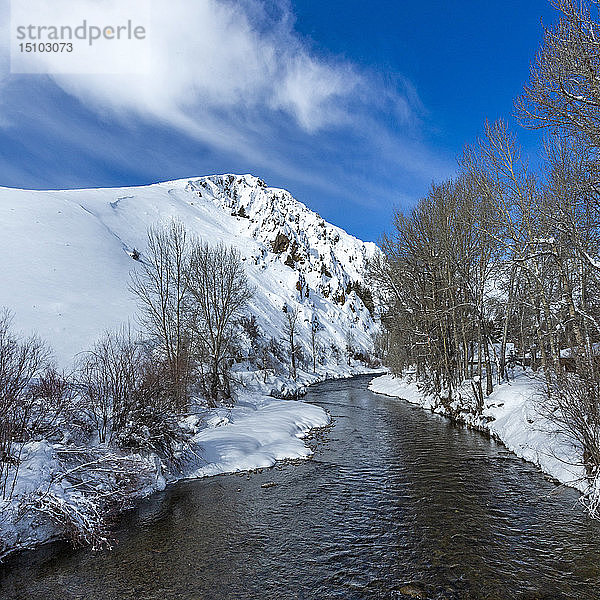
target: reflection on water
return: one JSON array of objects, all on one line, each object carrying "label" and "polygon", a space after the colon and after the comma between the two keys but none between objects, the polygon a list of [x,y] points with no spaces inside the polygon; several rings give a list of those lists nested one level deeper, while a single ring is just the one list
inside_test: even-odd
[{"label": "reflection on water", "polygon": [[[600,594],[600,524],[590,521],[576,505],[577,494],[548,483],[533,467],[508,454],[502,446],[407,404],[367,392],[367,377],[341,382],[329,382],[315,387],[306,398],[330,410],[336,426],[318,437],[314,459],[293,465],[282,465],[255,475],[234,475],[181,483],[153,497],[125,518],[118,533],[118,546],[111,552],[72,551],[58,544],[17,557],[0,568],[0,597],[19,599],[151,600],[379,598],[520,599],[598,598]],[[273,481],[277,485],[263,489],[260,484]]]}]

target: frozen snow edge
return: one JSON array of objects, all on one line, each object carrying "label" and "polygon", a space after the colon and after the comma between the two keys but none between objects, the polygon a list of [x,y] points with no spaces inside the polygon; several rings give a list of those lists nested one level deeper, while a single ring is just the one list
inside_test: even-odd
[{"label": "frozen snow edge", "polygon": [[[324,408],[298,400],[280,399],[265,394],[265,389],[274,386],[264,384],[255,370],[240,374],[243,388],[232,407],[221,407],[209,410],[203,417],[203,425],[194,436],[193,440],[202,455],[202,463],[189,472],[173,480],[204,477],[270,467],[282,460],[305,459],[312,455],[312,450],[302,441],[311,431],[331,425],[331,417]],[[272,390],[298,397],[304,395],[309,387],[321,382],[349,378],[360,375],[381,374],[384,369],[373,369],[359,365],[345,366],[338,372],[324,372],[312,374],[299,371],[296,383],[286,379]]]},{"label": "frozen snow edge", "polygon": [[191,438],[202,457],[201,464],[174,481],[185,478],[199,478],[221,474],[271,467],[278,461],[290,459],[303,459],[312,456],[312,450],[302,441],[312,430],[327,426],[331,421],[329,414],[320,407],[297,400],[279,400],[271,398],[246,398],[242,405],[212,410],[208,416],[208,426],[201,429]]},{"label": "frozen snow edge", "polygon": [[519,372],[513,381],[498,385],[486,400],[482,415],[476,416],[460,407],[459,403],[453,403],[451,411],[436,402],[434,398],[424,395],[415,382],[403,377],[398,377],[388,374],[372,379],[368,389],[379,394],[402,399],[423,408],[450,418],[469,427],[486,433],[501,443],[518,457],[537,466],[542,472],[564,485],[574,488],[583,493],[588,489],[581,457],[581,451],[574,442],[555,430],[552,426],[536,409],[536,397],[540,392],[540,382],[525,372]]}]

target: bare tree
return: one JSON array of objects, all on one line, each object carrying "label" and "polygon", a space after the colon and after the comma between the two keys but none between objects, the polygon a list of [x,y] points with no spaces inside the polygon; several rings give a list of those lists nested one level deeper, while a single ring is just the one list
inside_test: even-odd
[{"label": "bare tree", "polygon": [[33,380],[42,375],[50,367],[50,350],[37,336],[22,338],[12,332],[12,315],[7,309],[0,312],[0,493],[2,498],[11,497],[18,473],[23,443],[35,434],[34,427],[36,420],[36,407],[37,399],[32,388]]},{"label": "bare tree", "polygon": [[139,263],[140,267],[132,271],[130,288],[138,299],[142,313],[141,320],[148,334],[156,341],[158,349],[168,365],[168,376],[173,397],[178,408],[184,408],[187,403],[192,375],[192,367],[190,359],[190,339],[187,325],[188,313],[188,279],[187,274],[193,244],[181,223],[172,220],[167,227],[151,227],[147,233],[147,248]]},{"label": "bare tree", "polygon": [[585,467],[587,476],[591,482],[600,475],[600,406],[598,399],[600,392],[600,380],[586,373],[587,365],[583,364],[578,373],[552,373],[550,380],[550,385],[546,388],[544,396],[538,404],[541,413],[553,423],[559,431],[578,444],[582,452],[582,463]]},{"label": "bare tree", "polygon": [[195,352],[201,363],[208,364],[205,391],[211,404],[215,405],[221,394],[230,397],[230,378],[229,374],[232,346],[235,339],[235,324],[254,293],[248,281],[239,253],[234,249],[221,244],[212,247],[205,243],[196,245],[192,251],[187,281],[187,285],[190,295],[190,325],[195,333]]},{"label": "bare tree", "polygon": [[345,348],[348,367],[351,365],[351,360],[355,353],[355,341],[353,333],[351,329],[347,329],[345,336]]},{"label": "bare tree", "polygon": [[544,42],[531,68],[530,80],[517,104],[517,108],[525,124],[535,128],[544,127],[559,128],[574,136],[583,135],[595,148],[600,148],[600,89],[598,82],[600,75],[600,24],[598,20],[598,2],[594,0],[553,0],[552,4],[559,10],[560,18],[557,24],[545,30]]},{"label": "bare tree", "polygon": [[48,439],[55,435],[59,434],[61,427],[67,424],[73,425],[72,419],[77,417],[79,410],[79,397],[75,386],[70,375],[56,370],[53,366],[48,366],[29,387],[34,401],[34,406],[30,419],[29,429],[32,436],[42,436]]},{"label": "bare tree", "polygon": [[318,348],[317,337],[321,327],[316,315],[314,315],[311,324],[311,347],[313,367],[313,373],[316,373],[316,366],[317,362]]},{"label": "bare tree", "polygon": [[284,331],[289,344],[289,348],[291,365],[291,374],[293,379],[296,380],[297,374],[296,356],[297,354],[297,345],[295,339],[298,328],[299,311],[297,306],[291,307],[284,305],[283,310],[285,316],[284,325]]},{"label": "bare tree", "polygon": [[397,373],[410,366],[416,366],[417,376],[433,395],[451,400],[454,391],[469,374],[474,355],[474,346],[478,347],[479,375],[492,376],[489,353],[489,309],[485,290],[491,271],[492,244],[486,242],[477,225],[488,217],[488,204],[469,179],[465,178],[432,186],[427,196],[408,215],[396,214],[393,221],[394,232],[383,239],[382,246],[385,258],[372,261],[371,274],[382,284],[389,309],[382,319],[388,332],[387,345],[393,368]]}]

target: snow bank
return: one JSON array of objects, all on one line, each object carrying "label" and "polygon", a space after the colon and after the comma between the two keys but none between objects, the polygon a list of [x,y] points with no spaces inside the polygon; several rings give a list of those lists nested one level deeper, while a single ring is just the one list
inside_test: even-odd
[{"label": "snow bank", "polygon": [[[458,402],[452,404],[453,415],[470,426],[486,431],[499,440],[517,456],[538,466],[542,471],[564,484],[584,491],[588,488],[584,480],[585,472],[582,465],[581,452],[576,444],[557,431],[553,425],[538,412],[537,400],[541,391],[541,383],[529,373],[520,371],[516,375],[515,379],[497,386],[494,391],[486,400],[482,415],[476,416],[466,410],[462,410]],[[388,374],[373,379],[368,386],[371,391],[393,397],[397,397],[435,412],[449,416],[448,411],[433,398],[422,393],[416,383],[408,378],[399,378]]]},{"label": "snow bank", "polygon": [[[191,454],[197,458],[184,463],[180,473],[164,473],[158,458],[116,454],[116,460],[132,461],[133,473],[140,473],[137,488],[129,498],[131,503],[180,479],[213,475],[273,466],[277,460],[307,458],[313,453],[302,440],[311,429],[326,426],[330,421],[329,415],[320,407],[297,401],[276,399],[254,391],[241,394],[237,404],[229,408],[203,409],[184,420],[184,425],[196,433],[190,439]],[[0,557],[18,549],[30,548],[60,535],[60,525],[48,518],[50,511],[40,510],[40,506],[49,501],[64,508],[63,514],[78,519],[90,519],[90,497],[81,494],[71,478],[64,478],[66,467],[60,460],[72,450],[59,443],[52,444],[44,441],[25,444],[22,461],[13,496],[10,501],[0,501]],[[114,458],[109,449],[97,448],[82,449],[94,454],[102,461],[105,453]],[[93,473],[93,466],[80,474],[85,481]],[[112,471],[114,461],[101,465],[103,471]],[[107,481],[99,478],[97,486],[106,487]],[[23,515],[20,509],[26,506],[30,507]]]},{"label": "snow bank", "polygon": [[330,415],[321,407],[296,400],[275,399],[265,394],[265,390],[275,390],[292,394],[302,395],[308,386],[327,379],[345,378],[363,374],[380,374],[381,370],[371,369],[353,361],[349,364],[340,365],[338,372],[329,372],[322,368],[316,373],[299,372],[296,381],[280,377],[269,376],[265,382],[257,371],[237,371],[236,375],[243,387],[239,390],[234,406],[208,410],[203,416],[192,419],[191,426],[197,431],[193,439],[202,458],[201,464],[185,475],[189,477],[201,477],[273,466],[277,460],[308,458],[313,452],[302,440],[311,429],[326,427],[330,422]]},{"label": "snow bank", "polygon": [[301,440],[311,429],[328,425],[331,419],[322,408],[302,402],[271,399],[261,405],[236,406],[230,410],[220,409],[219,419],[213,422],[215,426],[205,428],[195,435],[193,440],[202,456],[202,465],[189,474],[190,477],[200,477],[273,466],[277,460],[306,458],[313,453]]}]

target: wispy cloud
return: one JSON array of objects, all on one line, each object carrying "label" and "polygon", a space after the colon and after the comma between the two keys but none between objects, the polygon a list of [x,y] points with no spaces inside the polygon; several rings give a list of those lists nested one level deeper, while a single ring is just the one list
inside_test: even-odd
[{"label": "wispy cloud", "polygon": [[[206,0],[160,0],[154,2],[149,37],[152,52],[151,67],[148,73],[136,75],[86,76],[57,75],[53,77],[63,89],[102,109],[110,109],[117,112],[130,111],[171,122],[175,125],[188,124],[189,119],[200,122],[209,114],[212,120],[225,112],[235,111],[250,121],[266,109],[293,118],[300,127],[309,132],[342,124],[351,118],[350,106],[358,100],[372,103],[379,95],[372,92],[368,78],[352,64],[333,58],[315,57],[293,29],[293,18],[286,5],[280,5],[277,14],[267,14],[259,3]],[[197,127],[198,134],[211,135],[208,125]],[[127,3],[133,16],[139,0]],[[97,0],[77,0],[97,7]],[[57,7],[66,7],[68,3],[58,2]]]},{"label": "wispy cloud", "polygon": [[[162,120],[178,127],[193,128],[196,135],[213,144],[239,146],[237,139],[231,139],[231,131],[224,132],[223,123],[234,112],[238,133],[241,122],[249,129],[276,115],[293,120],[304,131],[311,133],[354,123],[360,109],[393,104],[399,118],[407,122],[415,119],[418,102],[413,91],[406,94],[385,86],[350,62],[334,57],[315,56],[306,41],[295,32],[293,15],[288,4],[283,2],[270,6],[276,10],[267,11],[264,4],[255,0],[232,1],[214,0],[154,0],[149,37],[152,54],[149,72],[132,75],[52,75],[58,85],[96,109],[122,115],[134,113],[143,117]],[[68,19],[71,2],[58,1],[47,4],[55,20]],[[78,9],[96,16],[104,0],[78,0]],[[133,17],[148,4],[142,0],[128,0],[128,9]],[[122,60],[125,64],[129,57],[123,54]]]},{"label": "wispy cloud", "polygon": [[[205,151],[232,157],[231,164],[247,165],[261,176],[264,171],[279,175],[278,185],[291,180],[334,197],[340,195],[339,180],[352,181],[352,189],[342,192],[360,206],[374,206],[391,190],[397,198],[400,174],[425,182],[450,170],[449,160],[437,156],[419,140],[426,112],[412,84],[400,77],[382,74],[338,56],[315,52],[311,43],[296,32],[293,12],[287,0],[153,0],[149,39],[152,50],[151,67],[147,73],[128,75],[8,75],[7,46],[0,46],[0,127],[24,126],[24,111],[36,112],[38,126],[56,133],[56,144],[69,145],[73,156],[87,144],[90,148],[80,156],[104,153],[108,161],[128,160],[137,176],[148,171],[150,158],[155,179],[161,179],[178,159],[183,166],[192,162],[181,144],[163,148],[161,159],[156,148],[135,149],[144,139],[143,127],[169,129],[199,143]],[[95,118],[73,117],[72,106],[57,93],[48,93],[48,104],[36,108],[49,86],[55,86]],[[71,3],[57,0],[47,5],[57,20]],[[102,4],[116,0],[77,0],[78,4],[88,5],[93,16]],[[127,0],[132,17],[148,3],[141,0]],[[110,143],[119,143],[114,132],[115,123],[122,127],[122,147],[110,150]],[[8,0],[0,0],[0,17],[7,17]],[[114,130],[110,137],[101,131],[102,119]],[[43,162],[38,148],[31,155]],[[6,140],[19,139],[14,130]],[[202,174],[198,169],[180,176]]]}]

